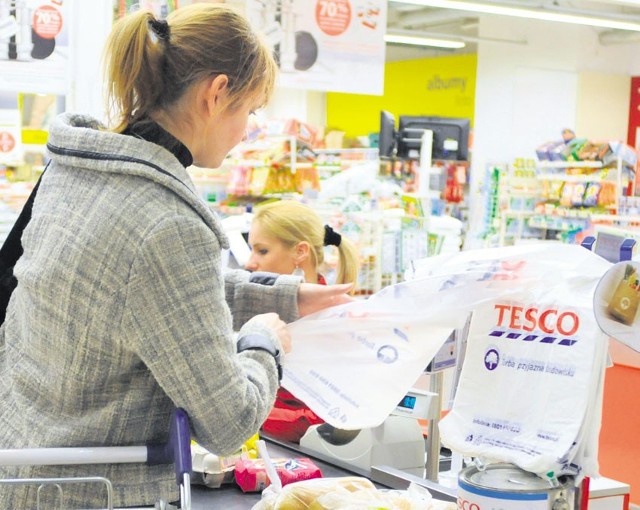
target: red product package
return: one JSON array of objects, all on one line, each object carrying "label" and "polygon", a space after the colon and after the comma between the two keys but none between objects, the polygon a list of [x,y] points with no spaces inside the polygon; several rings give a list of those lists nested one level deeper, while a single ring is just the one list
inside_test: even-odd
[{"label": "red product package", "polygon": [[[270,483],[263,460],[261,459],[239,459],[235,465],[235,478],[237,485],[241,488],[243,492],[259,492],[266,488]],[[309,458],[277,458],[272,459],[283,486],[294,482],[323,477],[320,469]]]}]

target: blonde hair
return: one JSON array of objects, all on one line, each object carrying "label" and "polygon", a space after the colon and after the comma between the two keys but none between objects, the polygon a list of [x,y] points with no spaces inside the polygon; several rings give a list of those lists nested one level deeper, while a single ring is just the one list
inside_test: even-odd
[{"label": "blonde hair", "polygon": [[267,102],[273,92],[277,67],[270,49],[252,29],[244,17],[229,7],[217,4],[198,3],[178,8],[168,16],[166,22],[157,19],[153,13],[142,10],[129,14],[116,23],[107,41],[105,56],[105,76],[107,80],[107,104],[110,122],[116,132],[123,132],[127,126],[157,110],[169,110],[191,86],[206,78],[224,75],[228,76],[229,108],[234,108],[244,101],[263,95]]},{"label": "blonde hair", "polygon": [[[310,252],[316,271],[324,262],[325,226],[321,218],[312,208],[294,200],[282,200],[275,202],[269,202],[258,205],[254,210],[254,219],[267,234],[279,240],[287,247],[293,247],[301,241],[306,241],[312,247]],[[359,268],[358,255],[354,244],[343,235],[338,248],[339,258],[336,279],[336,283],[355,283]]]}]

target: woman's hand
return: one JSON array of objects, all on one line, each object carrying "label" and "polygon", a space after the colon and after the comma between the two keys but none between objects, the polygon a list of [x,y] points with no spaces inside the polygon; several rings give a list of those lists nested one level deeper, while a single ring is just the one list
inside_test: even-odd
[{"label": "woman's hand", "polygon": [[277,313],[266,313],[257,315],[251,320],[262,323],[275,333],[279,340],[284,353],[287,353],[291,351],[292,339],[284,321],[282,321]]},{"label": "woman's hand", "polygon": [[300,316],[306,316],[329,307],[353,302],[355,299],[347,294],[353,287],[353,283],[330,285],[323,285],[303,282],[300,285],[298,293],[298,310]]}]

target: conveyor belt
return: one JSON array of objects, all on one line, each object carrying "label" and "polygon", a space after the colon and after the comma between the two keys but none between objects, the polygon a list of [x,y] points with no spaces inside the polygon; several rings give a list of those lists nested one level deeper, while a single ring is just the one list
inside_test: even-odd
[{"label": "conveyor belt", "polygon": [[[405,489],[412,481],[428,488],[435,498],[448,501],[455,501],[455,491],[429,481],[416,474],[412,474],[384,466],[375,467],[369,474],[351,467],[343,465],[333,459],[323,458],[316,453],[310,454],[297,445],[287,444],[265,438],[271,457],[307,457],[312,459],[322,472],[324,477],[364,476],[371,479],[379,488],[388,488]],[[250,510],[261,498],[261,493],[244,493],[234,484],[230,484],[217,489],[210,489],[198,486],[192,486],[192,510]]]}]

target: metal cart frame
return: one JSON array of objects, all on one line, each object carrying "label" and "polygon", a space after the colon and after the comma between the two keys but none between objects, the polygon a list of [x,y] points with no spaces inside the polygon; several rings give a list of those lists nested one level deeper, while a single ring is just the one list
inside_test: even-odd
[{"label": "metal cart frame", "polygon": [[[187,413],[179,407],[171,415],[168,440],[165,444],[155,445],[120,447],[80,447],[12,449],[0,450],[0,465],[7,466],[96,464],[115,463],[145,463],[149,465],[174,464],[176,479],[180,492],[180,509],[191,510],[191,493],[190,478],[192,467],[190,444],[190,431]],[[107,492],[107,510],[113,510],[113,488],[109,479],[102,477],[69,477],[65,478],[46,478],[0,479],[0,486],[9,485],[38,485],[36,507],[40,510],[40,493],[46,487],[53,486],[58,492],[58,496],[62,502],[63,485],[68,484],[90,483],[103,484]],[[174,508],[166,502],[160,500],[155,507],[162,509]]]}]

